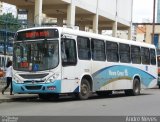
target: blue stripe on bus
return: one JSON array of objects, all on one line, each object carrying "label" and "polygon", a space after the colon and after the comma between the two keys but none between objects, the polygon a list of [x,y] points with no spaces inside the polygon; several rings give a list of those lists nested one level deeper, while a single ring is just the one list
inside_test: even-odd
[{"label": "blue stripe on bus", "polygon": [[79,86],[77,86],[77,88],[72,92],[79,92]]},{"label": "blue stripe on bus", "polygon": [[152,75],[145,71],[138,68],[133,67],[129,66],[119,65],[116,65],[107,67],[104,68],[99,70],[92,75],[94,82],[96,82],[95,87],[97,89],[98,89],[108,82],[112,79],[112,80],[117,79],[117,80],[120,79],[131,79],[133,78],[135,74],[139,75],[141,79],[141,83],[145,85],[146,87],[150,84],[152,80],[156,79],[156,77]]}]

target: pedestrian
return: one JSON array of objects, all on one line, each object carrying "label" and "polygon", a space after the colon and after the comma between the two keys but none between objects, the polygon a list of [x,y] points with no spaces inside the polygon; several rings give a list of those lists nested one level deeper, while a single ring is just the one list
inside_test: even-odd
[{"label": "pedestrian", "polygon": [[12,93],[12,78],[13,74],[12,70],[13,70],[12,66],[12,62],[10,59],[7,63],[6,68],[6,78],[7,84],[6,85],[2,90],[2,94],[4,94],[4,92],[10,85],[11,83],[10,91],[10,95],[14,95]]}]

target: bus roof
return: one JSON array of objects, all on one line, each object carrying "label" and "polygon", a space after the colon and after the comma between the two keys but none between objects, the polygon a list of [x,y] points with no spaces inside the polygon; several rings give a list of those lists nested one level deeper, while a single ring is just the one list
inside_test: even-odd
[{"label": "bus roof", "polygon": [[75,30],[70,28],[62,27],[45,27],[41,26],[43,27],[36,27],[24,29],[17,31],[18,32],[26,31],[30,30],[43,29],[58,29],[60,33],[65,34],[69,34],[76,35],[84,37],[95,38],[97,39],[110,41],[122,43],[134,45],[138,46],[142,46],[150,48],[154,48],[156,47],[152,44],[148,44],[148,43],[141,42],[130,40],[117,38],[105,35],[97,34],[89,32],[79,30]]}]

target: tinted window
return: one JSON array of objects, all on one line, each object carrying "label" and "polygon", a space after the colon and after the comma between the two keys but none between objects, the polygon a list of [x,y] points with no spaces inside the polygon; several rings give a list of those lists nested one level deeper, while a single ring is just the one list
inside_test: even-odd
[{"label": "tinted window", "polygon": [[156,65],[156,57],[155,50],[154,49],[150,49],[150,55],[151,63],[152,65]]},{"label": "tinted window", "polygon": [[79,59],[86,60],[90,60],[91,59],[90,48],[90,42],[89,38],[81,37],[77,37],[78,52]]},{"label": "tinted window", "polygon": [[62,60],[62,64],[63,66],[70,65],[76,65],[77,61],[76,50],[76,45],[74,40],[65,38],[66,39],[62,39],[62,43],[61,47],[62,45],[61,50]]},{"label": "tinted window", "polygon": [[119,61],[118,54],[118,47],[117,43],[113,42],[106,42],[106,50],[107,60],[111,62],[118,62]]},{"label": "tinted window", "polygon": [[120,61],[124,63],[129,63],[130,61],[130,49],[129,45],[125,44],[121,44],[120,42],[119,47],[119,51]]},{"label": "tinted window", "polygon": [[141,63],[141,58],[140,51],[140,47],[136,46],[131,46],[131,57],[132,63],[139,64]]},{"label": "tinted window", "polygon": [[147,48],[142,47],[141,49],[141,53],[142,63],[145,64],[150,64],[150,56],[149,49]]},{"label": "tinted window", "polygon": [[94,60],[101,61],[105,61],[106,57],[105,56],[105,44],[103,40],[92,39],[92,59]]}]

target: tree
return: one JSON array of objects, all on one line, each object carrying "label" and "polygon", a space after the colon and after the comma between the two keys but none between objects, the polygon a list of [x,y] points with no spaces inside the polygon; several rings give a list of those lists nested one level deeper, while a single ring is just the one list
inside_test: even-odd
[{"label": "tree", "polygon": [[18,19],[13,16],[12,13],[6,13],[8,14],[4,14],[0,16],[0,29],[3,29],[7,31],[13,32],[17,31],[20,27],[20,22],[19,24]]},{"label": "tree", "polygon": [[12,37],[14,37],[15,32],[21,27],[19,21],[18,23],[18,19],[13,16],[12,13],[6,13],[8,14],[4,14],[0,16],[0,46],[1,44],[4,48],[3,47],[4,51],[3,51],[6,56],[7,50],[8,52],[8,47],[12,42],[11,43],[9,38]]}]

